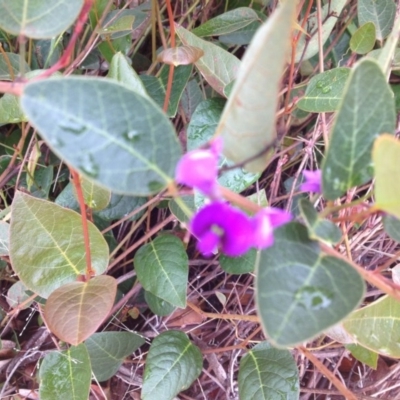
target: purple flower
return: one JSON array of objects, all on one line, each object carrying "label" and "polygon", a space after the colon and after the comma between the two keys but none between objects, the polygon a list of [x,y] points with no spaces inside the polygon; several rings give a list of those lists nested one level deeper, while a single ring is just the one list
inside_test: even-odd
[{"label": "purple flower", "polygon": [[196,188],[206,195],[214,198],[218,197],[218,185],[217,181],[218,173],[218,158],[222,148],[222,143],[220,139],[215,139],[211,144],[209,149],[201,149],[190,151],[183,156],[177,165],[176,170],[176,181],[187,186]]},{"label": "purple flower", "polygon": [[280,209],[271,207],[267,207],[258,212],[253,218],[254,235],[253,242],[253,246],[259,249],[265,248],[271,246],[274,240],[273,235],[273,229],[278,227],[291,221],[293,217],[290,213]]},{"label": "purple flower", "polygon": [[322,193],[322,171],[320,170],[311,171],[309,170],[303,170],[303,175],[305,179],[305,180],[300,186],[300,190],[302,191],[318,193]]},{"label": "purple flower", "polygon": [[247,252],[253,244],[253,235],[254,229],[252,221],[245,213],[223,202],[217,201],[204,206],[198,212],[193,218],[190,224],[190,229],[193,234],[198,240],[197,249],[206,256],[211,256],[218,248],[224,253],[229,256],[235,257],[240,256]]}]

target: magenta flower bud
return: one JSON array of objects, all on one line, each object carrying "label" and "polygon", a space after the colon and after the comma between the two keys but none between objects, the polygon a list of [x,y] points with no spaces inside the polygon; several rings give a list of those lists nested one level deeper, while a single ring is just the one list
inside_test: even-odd
[{"label": "magenta flower bud", "polygon": [[218,186],[217,182],[218,172],[218,159],[222,149],[222,143],[221,139],[216,139],[210,143],[210,149],[201,149],[190,151],[183,156],[177,165],[176,170],[176,181],[187,186],[195,188],[202,192],[203,194],[214,198],[218,197]]},{"label": "magenta flower bud", "polygon": [[240,256],[246,253],[253,245],[253,236],[254,228],[252,220],[243,212],[223,202],[218,201],[206,205],[198,211],[192,219],[190,225],[190,229],[193,234],[198,240],[197,248],[204,256],[210,256],[219,249],[225,254],[232,257]]},{"label": "magenta flower bud", "polygon": [[273,229],[290,222],[293,218],[291,214],[285,211],[278,208],[268,207],[258,212],[253,218],[254,236],[253,242],[253,246],[259,249],[270,247],[273,243]]},{"label": "magenta flower bud", "polygon": [[322,171],[320,170],[311,171],[309,170],[303,170],[303,175],[305,179],[305,181],[300,185],[300,189],[301,191],[318,193],[322,193]]}]

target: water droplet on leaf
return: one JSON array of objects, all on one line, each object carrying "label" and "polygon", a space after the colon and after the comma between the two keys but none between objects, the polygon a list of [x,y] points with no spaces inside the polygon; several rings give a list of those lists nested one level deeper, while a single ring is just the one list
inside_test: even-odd
[{"label": "water droplet on leaf", "polygon": [[80,169],[87,175],[91,177],[96,178],[98,175],[99,169],[98,165],[94,162],[92,155],[88,154],[86,154],[82,160],[79,166],[79,170]]},{"label": "water droplet on leaf", "polygon": [[298,302],[307,309],[317,310],[327,308],[332,302],[333,294],[323,288],[315,287],[311,286],[307,286],[302,288],[296,293],[295,297]]},{"label": "water droplet on leaf", "polygon": [[322,88],[322,92],[325,94],[329,93],[331,90],[332,89],[331,86],[327,86],[327,87]]},{"label": "water droplet on leaf", "polygon": [[324,82],[322,81],[318,81],[316,85],[317,88],[323,88],[324,84]]},{"label": "water droplet on leaf", "polygon": [[124,138],[130,141],[135,141],[139,139],[140,133],[139,131],[135,130],[131,130],[123,134]]},{"label": "water droplet on leaf", "polygon": [[60,124],[60,128],[65,131],[72,133],[76,135],[80,135],[86,131],[86,126],[81,122],[73,119],[69,119],[62,124]]}]

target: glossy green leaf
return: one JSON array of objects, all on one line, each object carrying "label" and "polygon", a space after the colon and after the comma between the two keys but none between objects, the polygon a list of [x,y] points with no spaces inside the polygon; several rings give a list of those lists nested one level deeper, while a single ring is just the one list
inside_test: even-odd
[{"label": "glossy green leaf", "polygon": [[240,7],[219,15],[214,18],[210,19],[203,24],[193,30],[192,32],[199,37],[209,36],[213,36],[222,35],[234,32],[246,26],[259,19],[257,13],[253,9],[246,7]]},{"label": "glossy green leaf", "polygon": [[383,224],[385,232],[393,239],[398,242],[400,242],[400,219],[394,217],[390,215],[384,215],[383,218]]},{"label": "glossy green leaf", "polygon": [[367,365],[372,368],[376,370],[377,368],[378,356],[379,358],[378,353],[377,353],[357,344],[349,344],[345,346],[345,347],[350,351],[352,356],[362,363]]},{"label": "glossy green leaf", "polygon": [[[258,30],[244,56],[233,88],[219,123],[216,134],[222,136],[224,147],[223,152],[227,158],[236,163],[241,163],[253,156],[257,155],[273,143],[276,137],[276,130],[275,121],[281,77],[285,66],[290,45],[291,28],[294,21],[297,1],[288,1],[281,4],[263,26]],[[245,165],[246,170],[253,172],[262,172],[265,168],[270,157],[270,151],[265,153]],[[264,68],[268,64],[268,69]]]},{"label": "glossy green leaf", "polygon": [[390,32],[392,27],[396,12],[396,6],[394,0],[358,0],[358,4],[357,8],[358,14],[358,20],[360,25],[364,25],[365,23],[370,22],[374,23],[376,29],[376,33],[377,39],[381,40],[385,38]]},{"label": "glossy green leaf", "polygon": [[31,38],[51,38],[61,33],[74,23],[83,5],[84,0],[60,0],[54,3],[50,8],[48,0],[37,0],[33,1],[29,0],[0,0],[0,28],[14,35],[22,35]]},{"label": "glossy green leaf", "polygon": [[279,349],[274,348],[267,342],[261,342],[247,353],[240,361],[238,380],[239,390],[239,398],[242,400],[252,399],[253,400],[297,400],[299,397],[299,385],[298,368],[289,350]]},{"label": "glossy green leaf", "polygon": [[381,135],[374,143],[372,156],[375,168],[375,208],[382,210],[400,219],[400,185],[399,176],[400,172],[398,168],[398,162],[400,155],[400,142],[391,135]]},{"label": "glossy green leaf", "polygon": [[255,267],[257,258],[257,250],[251,249],[242,256],[238,257],[229,257],[221,254],[219,258],[220,265],[222,269],[226,272],[230,274],[239,274],[252,273]]},{"label": "glossy green leaf", "polygon": [[84,199],[86,205],[90,208],[97,211],[105,209],[108,205],[110,203],[111,193],[109,190],[96,184],[91,180],[85,177],[81,177],[81,186]]},{"label": "glossy green leaf", "polygon": [[8,256],[9,254],[9,237],[10,225],[4,221],[0,221],[0,256]]},{"label": "glossy green leaf", "polygon": [[175,307],[169,303],[162,299],[152,294],[151,292],[145,291],[144,294],[145,300],[149,307],[151,311],[155,314],[159,316],[166,316],[172,313],[175,309]]},{"label": "glossy green leaf", "polygon": [[[7,293],[6,299],[8,304],[11,308],[15,308],[18,306],[20,310],[23,310],[30,307],[34,300],[26,302],[27,298],[32,297],[26,293],[27,289],[25,285],[20,281],[16,281],[10,288]],[[24,305],[20,304],[24,303]]]},{"label": "glossy green leaf", "polygon": [[76,347],[72,347],[64,351],[54,351],[47,353],[42,362],[39,371],[39,396],[41,400],[87,400],[89,396],[89,392],[91,379],[91,367],[88,352],[83,344]]},{"label": "glossy green leaf", "polygon": [[367,22],[358,29],[352,36],[350,43],[350,47],[352,51],[358,54],[365,54],[372,50],[375,44],[376,38],[376,30],[374,22]]},{"label": "glossy green leaf", "polygon": [[202,355],[198,347],[191,343],[186,334],[179,331],[167,331],[157,336],[152,343],[146,361],[141,398],[144,400],[172,400],[180,392],[188,388],[200,374],[202,369]]},{"label": "glossy green leaf", "polygon": [[297,107],[302,110],[310,112],[330,112],[337,111],[343,96],[343,91],[351,70],[349,68],[342,67],[329,70],[312,77],[308,84],[306,90],[304,97],[297,103]]},{"label": "glossy green leaf", "polygon": [[[75,281],[79,275],[84,274],[86,269],[85,252],[81,216],[74,211],[68,210],[53,203],[38,199],[21,192],[17,192],[12,203],[10,234],[10,255],[12,267],[23,283],[34,292],[45,298],[53,291],[66,283]],[[92,266],[97,275],[104,272],[108,264],[108,247],[103,237],[96,227],[90,221],[88,224],[91,249]]]},{"label": "glossy green leaf", "polygon": [[392,297],[384,296],[371,304],[358,310],[353,312],[350,316],[343,321],[344,328],[354,337],[358,344],[380,354],[396,358],[400,358],[400,302]]},{"label": "glossy green leaf", "polygon": [[205,79],[215,91],[224,96],[224,89],[229,83],[235,79],[240,65],[239,59],[232,54],[226,51],[220,47],[204,40],[180,26],[176,24],[176,32],[184,45],[189,45],[197,47],[204,51],[204,56],[199,59],[195,64]]},{"label": "glossy green leaf", "polygon": [[85,282],[74,282],[66,284],[55,290],[49,297],[46,303],[44,314],[47,325],[53,334],[62,340],[73,345],[78,345],[91,336],[105,320],[110,312],[114,303],[117,287],[117,282],[113,277],[105,275],[99,275]]},{"label": "glossy green leaf", "polygon": [[[175,117],[183,91],[190,77],[192,70],[192,65],[180,65],[182,66],[175,67],[169,104],[168,107],[167,115],[171,117]],[[158,78],[150,75],[141,75],[140,77],[147,92],[154,101],[158,104],[160,108],[163,108],[165,98],[170,66],[166,65],[162,68]]]},{"label": "glossy green leaf", "polygon": [[147,92],[141,80],[135,71],[128,62],[127,58],[121,52],[117,52],[112,58],[107,77],[114,79],[123,84],[127,88],[132,90],[141,95],[145,97],[149,97]]},{"label": "glossy green leaf", "polygon": [[93,373],[98,381],[101,382],[105,381],[114,376],[123,362],[124,358],[130,355],[146,342],[144,338],[132,332],[103,332],[99,333],[95,333],[85,341],[85,343],[91,363]]},{"label": "glossy green leaf", "polygon": [[272,342],[279,346],[292,346],[312,338],[329,327],[334,325],[349,314],[360,302],[364,294],[364,282],[357,272],[349,265],[340,259],[322,254],[318,242],[309,239],[307,229],[298,223],[290,223],[274,231],[275,242],[273,246],[261,251],[259,262],[256,268],[256,304],[263,328]]},{"label": "glossy green leaf", "polygon": [[[220,98],[211,98],[200,103],[193,114],[187,129],[187,147],[188,151],[196,149],[204,145],[211,140],[214,134],[221,117],[225,104],[225,100]],[[235,192],[239,193],[250,186],[259,178],[259,174],[250,173],[240,168],[234,168],[221,173],[218,179],[220,185],[226,187]],[[201,193],[195,193],[195,202],[197,209],[204,204],[205,198]],[[219,163],[220,168],[233,166],[233,162],[231,162],[225,158],[222,158]]]},{"label": "glossy green leaf", "polygon": [[371,165],[371,154],[373,142],[378,135],[385,132],[390,133],[394,132],[395,126],[395,112],[393,94],[378,64],[374,60],[362,59],[351,72],[344,92],[342,101],[332,129],[328,151],[323,164],[323,194],[326,199],[333,200],[339,197],[352,187],[363,184],[372,178]]},{"label": "glossy green leaf", "polygon": [[[0,80],[13,80],[21,73],[20,68],[22,67],[25,73],[30,71],[30,67],[25,60],[21,60],[21,58],[19,54],[4,52],[6,53],[0,53]],[[9,69],[11,65],[11,70]]]},{"label": "glossy green leaf", "polygon": [[182,242],[178,237],[169,234],[165,234],[158,237],[149,243],[143,246],[135,253],[134,264],[137,276],[144,289],[175,306],[182,308],[186,308],[186,294],[188,278],[188,258]]},{"label": "glossy green leaf", "polygon": [[21,98],[21,105],[30,122],[35,126],[57,155],[61,157],[78,170],[98,183],[116,192],[144,196],[160,191],[172,180],[181,151],[173,126],[163,112],[150,100],[111,80],[92,78],[69,77],[28,83]]},{"label": "glossy green leaf", "polygon": [[306,225],[308,229],[310,238],[312,239],[321,240],[331,244],[335,244],[338,243],[342,236],[341,230],[335,224],[328,220],[324,219],[320,219],[317,212],[311,203],[308,199],[301,199],[298,203],[301,214]]},{"label": "glossy green leaf", "polygon": [[[311,14],[306,24],[307,30],[307,35],[303,33],[301,35],[297,45],[296,51],[295,62],[308,60],[318,53],[319,49],[318,20],[317,13],[316,11]],[[322,7],[321,20],[323,21],[322,30],[322,43],[325,44],[329,37],[338,19],[338,17],[341,13],[347,2],[347,0],[331,0]]]}]

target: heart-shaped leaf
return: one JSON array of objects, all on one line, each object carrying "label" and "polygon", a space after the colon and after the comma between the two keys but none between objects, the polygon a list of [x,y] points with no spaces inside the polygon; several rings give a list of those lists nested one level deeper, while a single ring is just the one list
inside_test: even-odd
[{"label": "heart-shaped leaf", "polygon": [[158,237],[154,240],[140,248],[137,252],[134,259],[134,264],[138,279],[144,288],[156,296],[163,299],[171,304],[181,308],[186,308],[186,295],[188,276],[188,258],[185,249],[181,240],[175,236],[166,234]]},{"label": "heart-shaped leaf", "polygon": [[372,156],[375,168],[375,194],[376,202],[374,207],[384,211],[400,219],[400,172],[398,168],[398,162],[400,155],[400,143],[397,139],[390,135],[381,135],[375,142]]},{"label": "heart-shaped leaf", "polygon": [[[81,216],[75,212],[59,206],[53,203],[35,198],[21,192],[17,192],[12,203],[10,234],[10,255],[12,267],[21,280],[29,289],[47,299],[51,292],[64,284],[75,281],[79,275],[84,275],[86,270],[85,251]],[[109,255],[108,246],[100,231],[89,221],[89,232],[92,267],[96,274],[101,274],[107,269]]]},{"label": "heart-shaped leaf", "polygon": [[166,331],[155,338],[152,343],[147,358],[143,380],[142,397],[143,400],[171,400],[180,392],[188,388],[192,383],[200,374],[202,367],[202,355],[198,347],[191,343],[186,334],[179,331]]},{"label": "heart-shaped leaf", "polygon": [[279,346],[291,346],[305,341],[334,325],[349,314],[360,302],[364,294],[364,282],[358,273],[349,265],[340,259],[322,254],[318,242],[310,240],[306,228],[298,223],[291,223],[275,230],[275,241],[273,246],[261,251],[259,262],[256,268],[256,276],[257,306],[262,325],[271,341]]},{"label": "heart-shaped leaf", "polygon": [[[297,1],[286,1],[280,5],[254,36],[244,56],[233,88],[219,123],[216,134],[223,137],[223,151],[227,158],[236,163],[241,163],[256,155],[273,143],[276,137],[275,119],[279,97],[280,83],[290,46],[291,31],[295,15]],[[249,172],[262,172],[265,168],[271,152],[266,152],[244,166]]]},{"label": "heart-shaped leaf", "polygon": [[371,156],[373,142],[380,133],[393,133],[395,128],[395,110],[393,94],[377,62],[369,59],[363,59],[352,69],[344,92],[342,101],[332,129],[328,151],[323,164],[323,191],[324,197],[330,200],[335,200],[352,187],[366,183],[372,177]]},{"label": "heart-shaped leaf", "polygon": [[91,379],[91,368],[89,356],[84,344],[74,347],[64,351],[53,351],[46,354],[40,366],[39,373],[40,384],[39,393],[40,400],[52,400],[56,399],[63,400],[87,400],[89,396],[90,383]]},{"label": "heart-shaped leaf", "polygon": [[110,312],[115,300],[117,285],[116,280],[110,276],[102,275],[93,278],[86,282],[75,282],[64,285],[53,292],[49,297],[46,303],[44,314],[47,324],[51,331],[60,339],[73,345],[78,345],[91,336],[103,322]]},{"label": "heart-shaped leaf", "polygon": [[239,59],[232,54],[212,43],[205,41],[181,26],[176,25],[176,32],[184,45],[189,45],[199,48],[204,51],[204,56],[199,59],[195,64],[210,86],[220,94],[224,96],[224,89],[229,83],[235,79],[237,74],[240,63]]},{"label": "heart-shaped leaf", "polygon": [[92,367],[92,371],[98,381],[101,382],[109,379],[117,372],[122,363],[124,358],[130,355],[146,341],[142,337],[132,332],[101,332],[94,334],[85,341],[85,343],[90,359]]},{"label": "heart-shaped leaf", "polygon": [[85,175],[102,185],[118,193],[147,196],[164,188],[173,178],[176,164],[181,154],[181,150],[172,124],[161,110],[150,100],[112,80],[93,78],[71,77],[32,82],[27,85],[21,98],[21,105],[30,122],[35,126],[43,137],[57,154]]},{"label": "heart-shaped leaf", "polygon": [[359,344],[371,350],[383,355],[398,358],[400,358],[400,302],[389,296],[384,296],[373,303],[354,312],[342,322],[344,327],[355,339]]},{"label": "heart-shaped leaf", "polygon": [[84,0],[60,0],[52,3],[50,7],[48,0],[37,0],[33,1],[29,0],[0,0],[0,27],[10,33],[17,36],[21,35],[31,38],[51,38],[65,31],[76,19],[83,5]]},{"label": "heart-shaped leaf", "polygon": [[295,400],[299,399],[299,387],[298,368],[289,350],[286,350],[273,348],[268,342],[262,342],[249,351],[240,361],[238,381],[239,387],[239,399],[264,400],[276,399]]}]

